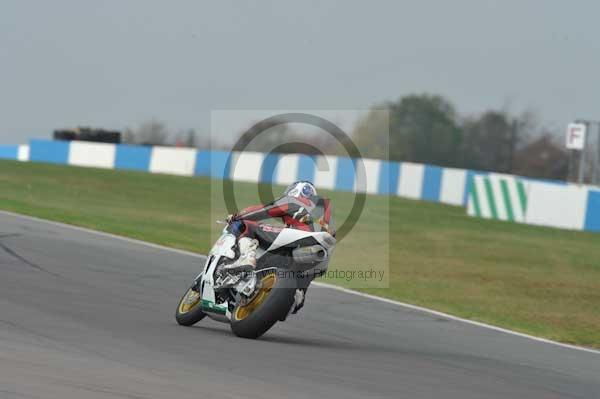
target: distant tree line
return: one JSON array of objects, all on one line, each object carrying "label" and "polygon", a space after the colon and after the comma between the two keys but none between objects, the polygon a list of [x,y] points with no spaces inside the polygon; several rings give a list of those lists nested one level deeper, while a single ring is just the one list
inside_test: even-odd
[{"label": "distant tree line", "polygon": [[[539,127],[536,116],[532,111],[514,114],[505,109],[491,109],[476,115],[461,116],[450,101],[439,95],[420,94],[404,96],[395,101],[390,101],[378,104],[359,121],[351,132],[351,139],[358,147],[363,157],[432,164],[441,166],[519,174],[534,177],[557,179],[573,179],[576,171],[568,165],[575,165],[577,160],[569,160],[570,154],[564,148],[558,135]],[[289,124],[283,124],[272,128],[270,132],[247,142],[241,135],[238,139],[247,151],[294,153],[347,155],[343,144],[328,134],[302,131]],[[172,145],[205,148],[216,148],[209,135],[199,135],[192,129],[171,133],[164,123],[154,119],[133,128],[124,129],[123,142],[144,145]],[[385,110],[390,118],[383,123],[380,110]]]},{"label": "distant tree line", "polygon": [[[403,97],[396,101],[386,102],[374,108],[387,109],[389,113],[389,149],[371,145],[372,141],[380,140],[368,128],[372,114],[367,115],[354,131],[353,136],[366,157],[388,158],[392,160],[434,164],[436,165],[506,173],[516,173],[538,177],[562,179],[567,178],[568,166],[568,154],[556,141],[557,136],[539,128],[535,114],[531,111],[515,115],[506,110],[489,110],[477,115],[465,117],[459,116],[454,106],[446,99],[440,96],[423,94]],[[388,133],[381,131],[381,135]]]},{"label": "distant tree line", "polygon": [[151,119],[142,123],[138,126],[134,128],[129,127],[124,130],[122,136],[122,141],[127,144],[148,145],[167,146],[190,147],[211,147],[210,141],[209,137],[199,136],[194,129],[181,130],[174,132],[170,130],[165,123],[156,119]]}]

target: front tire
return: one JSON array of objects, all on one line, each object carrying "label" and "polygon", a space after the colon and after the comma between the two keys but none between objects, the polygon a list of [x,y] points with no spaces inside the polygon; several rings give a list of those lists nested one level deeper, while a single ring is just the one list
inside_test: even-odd
[{"label": "front tire", "polygon": [[294,302],[294,295],[296,287],[296,281],[285,272],[270,271],[261,277],[262,286],[253,300],[244,305],[237,305],[234,309],[231,316],[230,326],[232,331],[236,336],[244,338],[255,339],[261,336],[273,326],[279,319],[284,319]]},{"label": "front tire", "polygon": [[203,319],[206,315],[202,310],[202,305],[201,293],[195,290],[194,287],[190,287],[182,297],[178,304],[175,316],[177,323],[184,326],[191,326]]}]

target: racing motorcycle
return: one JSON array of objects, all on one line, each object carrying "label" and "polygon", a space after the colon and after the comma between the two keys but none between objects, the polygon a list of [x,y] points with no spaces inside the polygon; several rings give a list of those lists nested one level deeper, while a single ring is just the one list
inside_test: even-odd
[{"label": "racing motorcycle", "polygon": [[203,269],[180,300],[176,312],[176,320],[182,326],[192,326],[207,316],[219,322],[229,323],[233,333],[239,337],[255,339],[261,336],[278,321],[284,321],[294,307],[298,290],[306,290],[313,279],[325,273],[336,243],[334,236],[326,231],[313,232],[284,227],[273,242],[261,244],[257,250],[257,265],[254,270],[234,273],[226,270],[225,266],[234,262],[240,254],[236,244],[236,237],[225,228],[208,255]]}]

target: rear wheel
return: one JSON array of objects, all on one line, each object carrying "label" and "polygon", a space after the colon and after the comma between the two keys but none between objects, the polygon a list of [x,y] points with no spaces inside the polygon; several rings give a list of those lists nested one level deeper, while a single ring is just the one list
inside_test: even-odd
[{"label": "rear wheel", "polygon": [[190,287],[180,300],[176,312],[175,317],[178,324],[185,326],[191,326],[203,319],[206,315],[202,310],[201,292],[195,290],[195,287]]},{"label": "rear wheel", "polygon": [[261,287],[256,295],[251,300],[246,303],[237,305],[232,312],[230,326],[233,333],[239,337],[255,339],[261,336],[267,331],[279,320],[285,317],[293,304],[296,285],[295,280],[284,273],[278,273],[273,270],[262,275],[260,279]]}]

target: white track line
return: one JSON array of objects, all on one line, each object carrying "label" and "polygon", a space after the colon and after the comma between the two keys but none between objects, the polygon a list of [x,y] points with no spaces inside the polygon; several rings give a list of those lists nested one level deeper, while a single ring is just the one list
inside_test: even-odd
[{"label": "white track line", "polygon": [[[320,282],[314,282],[315,285],[345,293],[359,296],[370,299],[440,317],[512,335],[556,346],[600,355],[600,350],[598,350],[562,343],[499,327],[484,323],[466,319],[430,309],[410,304],[376,296],[329,284]],[[205,256],[197,253],[165,246],[131,238],[81,227],[11,212],[0,210],[0,214],[3,214],[57,226],[124,241],[157,249],[200,258],[205,258]]]},{"label": "white track line", "polygon": [[0,215],[4,214],[8,216],[13,216],[37,222],[40,222],[61,227],[84,232],[128,242],[153,248],[172,252],[204,259],[207,256],[196,253],[149,242],[132,238],[109,233],[82,227],[36,217],[0,210]]},{"label": "white track line", "polygon": [[320,282],[312,282],[316,285],[351,294],[375,300],[421,312],[472,325],[488,329],[521,337],[540,342],[554,345],[562,347],[596,354],[600,354],[600,350],[593,349],[554,341],[507,329],[484,323],[462,318],[445,313],[422,307],[372,295],[360,292],[334,285]]}]

